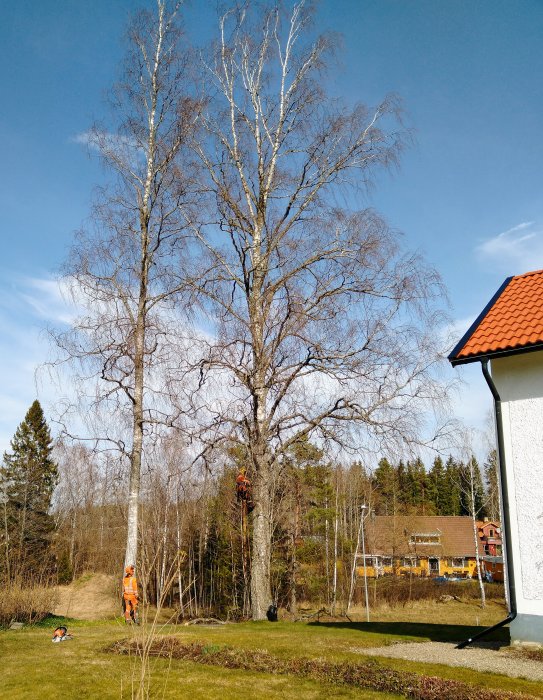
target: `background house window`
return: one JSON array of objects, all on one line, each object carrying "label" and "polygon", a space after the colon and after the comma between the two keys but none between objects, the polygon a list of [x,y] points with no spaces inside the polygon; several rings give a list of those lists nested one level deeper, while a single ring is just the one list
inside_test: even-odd
[{"label": "background house window", "polygon": [[410,535],[410,544],[418,544],[425,545],[436,544],[440,544],[440,533],[438,532],[436,533],[414,533]]},{"label": "background house window", "polygon": [[405,558],[404,557],[402,566],[409,568],[413,568],[418,566],[419,562],[417,558]]},{"label": "background house window", "polygon": [[464,559],[462,558],[453,558],[452,561],[452,566],[458,568],[464,568]]},{"label": "background house window", "polygon": [[382,557],[382,565],[385,567],[391,567],[392,565],[392,557]]}]

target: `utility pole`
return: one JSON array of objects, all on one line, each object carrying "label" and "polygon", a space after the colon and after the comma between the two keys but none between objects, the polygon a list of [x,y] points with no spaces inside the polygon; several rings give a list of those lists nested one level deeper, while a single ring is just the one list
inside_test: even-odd
[{"label": "utility pole", "polygon": [[10,559],[9,542],[9,534],[7,514],[7,506],[9,499],[7,491],[9,482],[0,475],[0,505],[3,505],[4,513],[4,533],[5,555],[6,579],[7,584],[11,583]]},{"label": "utility pole", "polygon": [[360,540],[362,535],[363,564],[364,578],[365,593],[366,615],[368,623],[369,621],[369,606],[367,582],[367,574],[365,552],[364,521],[365,512],[369,507],[365,504],[360,505],[361,510],[361,514],[355,550],[353,558],[353,562],[351,576],[351,582],[348,602],[346,612],[348,614],[352,601],[355,585],[356,563],[358,555]]},{"label": "utility pole", "polygon": [[366,614],[367,622],[370,622],[369,604],[368,593],[367,577],[366,560],[365,541],[364,524],[364,512],[368,507],[365,503],[361,507],[361,520],[362,542],[363,562],[364,582],[365,594],[365,598]]}]

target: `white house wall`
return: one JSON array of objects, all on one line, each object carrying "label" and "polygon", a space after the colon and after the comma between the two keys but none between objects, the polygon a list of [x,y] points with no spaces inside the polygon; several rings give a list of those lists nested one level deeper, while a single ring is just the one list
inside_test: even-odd
[{"label": "white house wall", "polygon": [[509,554],[512,558],[514,569],[518,617],[511,624],[511,636],[513,641],[538,642],[543,644],[543,352],[539,351],[493,360],[491,364],[492,376],[501,398],[503,423],[505,458],[507,470],[509,509],[510,514],[512,550]]}]

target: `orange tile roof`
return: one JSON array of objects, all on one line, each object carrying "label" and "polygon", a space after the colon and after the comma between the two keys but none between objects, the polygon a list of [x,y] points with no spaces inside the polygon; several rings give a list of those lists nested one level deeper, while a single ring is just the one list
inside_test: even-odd
[{"label": "orange tile roof", "polygon": [[543,345],[543,269],[506,279],[493,298],[451,353],[449,359],[453,365],[474,361],[482,357],[503,354],[511,354]]}]

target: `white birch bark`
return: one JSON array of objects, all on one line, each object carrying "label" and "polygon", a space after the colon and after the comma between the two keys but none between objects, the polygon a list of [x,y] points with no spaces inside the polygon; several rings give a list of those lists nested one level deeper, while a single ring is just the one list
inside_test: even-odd
[{"label": "white birch bark", "polygon": [[[112,91],[111,103],[116,132],[96,125],[87,136],[111,174],[108,185],[98,190],[91,226],[78,234],[65,269],[67,284],[71,286],[81,312],[70,331],[53,334],[61,353],[59,362],[70,361],[75,368],[79,408],[88,420],[90,433],[98,445],[118,449],[129,466],[125,565],[136,565],[139,557],[141,475],[146,444],[163,430],[175,426],[180,410],[176,395],[172,400],[172,386],[180,370],[168,359],[174,326],[166,320],[184,287],[183,276],[185,230],[192,202],[181,155],[198,115],[198,103],[185,95],[187,64],[181,53],[176,22],[180,3],[175,0],[156,0],[155,12],[136,12],[129,26],[127,56],[121,81]],[[182,317],[182,305],[176,311],[178,323]],[[90,377],[97,379],[97,385],[88,387]]]},{"label": "white birch bark", "polygon": [[486,607],[486,595],[483,581],[479,547],[477,523],[476,516],[477,516],[476,509],[474,483],[475,485],[474,463],[472,458],[468,461],[470,472],[469,497],[474,541],[474,550],[476,561],[476,565],[477,577],[480,591],[481,605],[482,609]]}]

